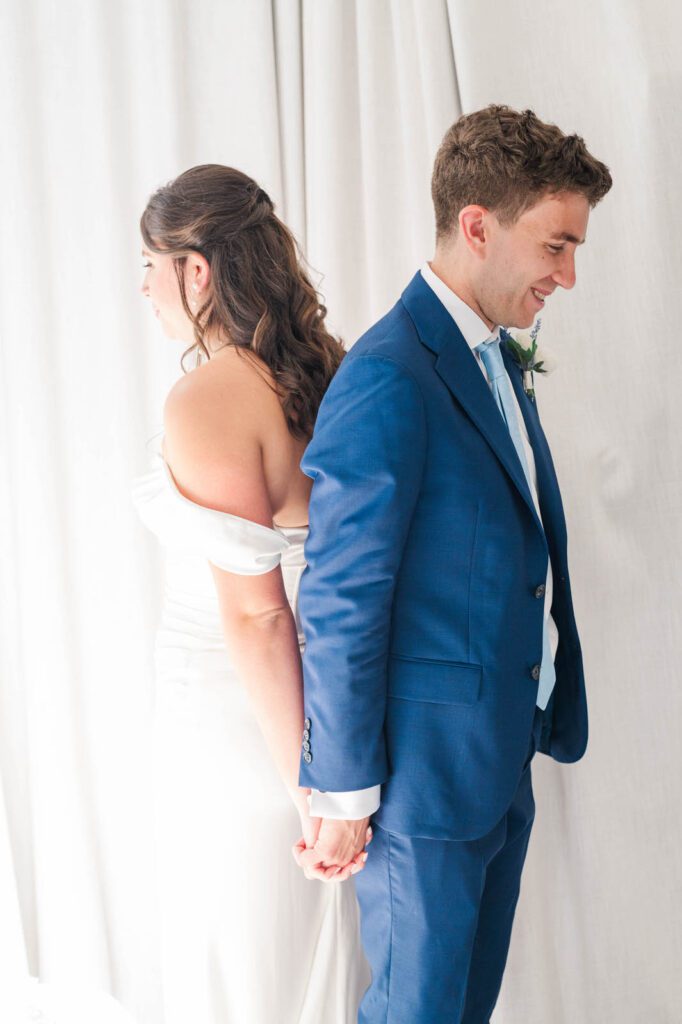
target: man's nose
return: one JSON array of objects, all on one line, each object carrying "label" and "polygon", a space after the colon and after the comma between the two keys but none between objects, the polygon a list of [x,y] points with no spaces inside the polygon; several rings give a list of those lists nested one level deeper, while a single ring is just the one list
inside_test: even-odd
[{"label": "man's nose", "polygon": [[560,267],[554,272],[552,276],[556,284],[566,289],[570,289],[574,287],[576,281],[575,260],[574,252],[569,254],[565,254]]}]

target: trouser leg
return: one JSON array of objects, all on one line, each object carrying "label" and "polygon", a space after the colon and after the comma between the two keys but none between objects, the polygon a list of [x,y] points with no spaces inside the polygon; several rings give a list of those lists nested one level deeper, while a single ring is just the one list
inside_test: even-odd
[{"label": "trouser leg", "polygon": [[488,1024],[500,990],[509,947],[514,916],[520,889],[520,881],[534,817],[534,803],[532,790],[530,764],[525,770],[511,806],[506,814],[506,836],[504,845],[488,864],[473,947],[462,1024]]},{"label": "trouser leg", "polygon": [[547,714],[536,709],[532,727],[528,754],[519,784],[506,816],[506,833],[504,845],[488,864],[473,949],[462,1024],[488,1024],[500,990],[508,953],[514,916],[520,890],[520,881],[535,813],[531,776],[531,762],[540,742],[540,737],[547,720]]},{"label": "trouser leg", "polygon": [[456,1024],[460,1018],[466,992],[466,981],[477,922],[486,863],[477,842],[458,843],[406,837],[390,833],[376,826],[366,868],[356,877],[356,889],[360,904],[363,945],[372,969],[372,983],[361,1004],[359,1024]]},{"label": "trouser leg", "polygon": [[527,761],[511,806],[497,825],[481,839],[457,842],[413,838],[390,833],[377,826],[366,867],[355,879],[361,913],[363,944],[372,969],[372,982],[361,1005],[358,1024],[487,1024],[498,994],[506,960],[523,865],[534,815],[530,763],[540,729],[537,715]]}]

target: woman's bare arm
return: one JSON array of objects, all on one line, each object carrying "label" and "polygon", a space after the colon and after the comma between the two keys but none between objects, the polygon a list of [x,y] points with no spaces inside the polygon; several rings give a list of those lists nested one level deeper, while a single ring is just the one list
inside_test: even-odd
[{"label": "woman's bare arm", "polygon": [[[249,695],[257,719],[277,769],[303,817],[307,812],[307,790],[297,786],[303,724],[303,690],[301,664],[296,627],[279,567],[263,575],[247,576],[231,573],[212,565],[225,641],[238,674]],[[179,382],[168,397],[165,409],[165,454],[179,489],[192,501],[273,528],[273,515],[263,470],[262,449],[258,434],[263,431],[262,409],[257,431],[251,428],[254,420],[253,399],[241,388],[236,398],[226,394],[224,377],[218,395],[215,390],[215,378],[189,380],[193,374]]]}]

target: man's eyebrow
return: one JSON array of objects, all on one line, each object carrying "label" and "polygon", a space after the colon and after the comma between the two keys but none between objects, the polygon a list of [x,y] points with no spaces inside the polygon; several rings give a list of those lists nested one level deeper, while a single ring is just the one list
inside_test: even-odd
[{"label": "man's eyebrow", "polygon": [[581,241],[577,236],[567,232],[557,235],[552,236],[552,240],[568,241],[576,244],[581,245],[585,243],[586,239],[584,237]]}]

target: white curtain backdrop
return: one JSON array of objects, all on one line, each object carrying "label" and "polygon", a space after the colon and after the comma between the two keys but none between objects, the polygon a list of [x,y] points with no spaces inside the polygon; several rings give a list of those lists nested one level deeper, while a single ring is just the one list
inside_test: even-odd
[{"label": "white curtain backdrop", "polygon": [[526,107],[580,135],[612,169],[616,186],[592,218],[574,292],[554,296],[543,317],[542,338],[560,359],[557,371],[539,382],[538,405],[553,451],[566,506],[574,597],[585,655],[592,738],[586,759],[574,767],[535,761],[537,816],[496,1024],[674,1024],[682,1018],[680,903],[682,893],[679,645],[682,473],[675,405],[682,385],[675,301],[682,269],[677,171],[682,158],[680,8],[663,0],[576,0],[572,3],[474,0],[4,0],[0,4],[0,344],[0,974],[0,981],[31,973],[47,983],[111,992],[141,1024],[161,1024],[150,812],[149,737],[153,689],[151,650],[161,593],[162,565],[154,540],[137,521],[129,496],[130,479],[147,468],[146,440],[159,428],[163,396],[179,372],[180,347],[163,339],[140,294],[139,215],[151,190],[193,164],[218,161],[245,169],[269,191],[319,273],[332,324],[349,344],[393,303],[422,260],[432,255],[431,166],[440,137],[457,115],[495,101]]}]

